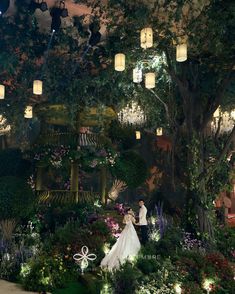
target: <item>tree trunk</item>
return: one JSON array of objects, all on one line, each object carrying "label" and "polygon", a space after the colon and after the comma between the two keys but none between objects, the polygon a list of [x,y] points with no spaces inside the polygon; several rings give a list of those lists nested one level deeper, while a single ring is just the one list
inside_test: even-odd
[{"label": "tree trunk", "polygon": [[71,191],[76,192],[76,203],[78,203],[78,198],[79,182],[79,172],[78,163],[76,161],[72,161],[74,162],[71,162],[71,173],[70,182],[71,180],[70,189]]},{"label": "tree trunk", "polygon": [[214,235],[213,228],[211,220],[214,217],[213,212],[210,208],[211,206],[210,199],[208,199],[209,191],[207,190],[205,178],[200,178],[200,176],[204,170],[204,140],[202,134],[194,132],[191,138],[187,145],[187,174],[188,179],[187,184],[187,194],[186,207],[187,227],[191,229],[194,233],[198,234],[199,233],[203,239],[212,240]]},{"label": "tree trunk", "polygon": [[43,168],[42,166],[38,166],[37,168],[36,179],[36,191],[40,191],[43,190],[43,184],[42,180],[43,176]]},{"label": "tree trunk", "polygon": [[107,186],[107,172],[106,167],[102,166],[101,169],[100,179],[101,185],[101,200],[102,204],[106,204],[107,196],[106,198]]}]

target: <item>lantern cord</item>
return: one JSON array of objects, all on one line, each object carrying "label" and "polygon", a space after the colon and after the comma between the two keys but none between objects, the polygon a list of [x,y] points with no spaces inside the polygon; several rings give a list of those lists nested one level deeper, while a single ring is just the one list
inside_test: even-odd
[{"label": "lantern cord", "polygon": [[51,47],[53,39],[55,32],[56,31],[52,30],[49,41],[47,45],[47,48],[44,54],[44,61],[42,69],[42,73],[41,75],[43,78],[45,71],[46,67],[49,53],[49,51]]}]

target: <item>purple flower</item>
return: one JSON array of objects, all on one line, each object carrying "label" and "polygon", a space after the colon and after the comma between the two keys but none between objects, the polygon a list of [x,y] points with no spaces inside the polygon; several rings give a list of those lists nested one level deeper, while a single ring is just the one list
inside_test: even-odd
[{"label": "purple flower", "polygon": [[35,154],[34,159],[36,160],[40,160],[40,154]]},{"label": "purple flower", "polygon": [[98,162],[95,158],[90,164],[90,168],[91,167],[93,168],[97,166]]}]

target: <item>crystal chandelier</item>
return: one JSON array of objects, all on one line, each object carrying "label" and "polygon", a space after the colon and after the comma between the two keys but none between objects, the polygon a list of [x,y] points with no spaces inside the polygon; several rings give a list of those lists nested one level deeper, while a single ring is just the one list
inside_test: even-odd
[{"label": "crystal chandelier", "polygon": [[133,101],[132,100],[129,104],[118,113],[118,119],[122,124],[139,125],[144,124],[146,120],[146,118],[144,112],[137,102]]},{"label": "crystal chandelier", "polygon": [[213,115],[213,119],[211,122],[211,129],[214,133],[215,132],[218,130],[218,126],[220,129],[220,133],[224,133],[229,132],[233,129],[235,120],[235,109],[231,111],[223,111],[222,112],[221,107],[218,107],[214,113]]}]

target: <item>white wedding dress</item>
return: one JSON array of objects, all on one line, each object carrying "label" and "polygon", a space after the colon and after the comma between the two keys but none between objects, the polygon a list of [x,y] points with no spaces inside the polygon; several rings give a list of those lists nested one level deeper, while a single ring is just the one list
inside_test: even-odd
[{"label": "white wedding dress", "polygon": [[105,256],[101,262],[101,266],[102,268],[106,268],[111,271],[111,270],[118,269],[120,265],[124,263],[127,259],[131,259],[136,256],[141,246],[140,242],[135,229],[133,225],[133,222],[135,222],[134,216],[126,214],[124,218],[124,223],[126,223],[125,227],[121,233],[118,239],[111,249],[109,253]]}]

